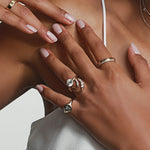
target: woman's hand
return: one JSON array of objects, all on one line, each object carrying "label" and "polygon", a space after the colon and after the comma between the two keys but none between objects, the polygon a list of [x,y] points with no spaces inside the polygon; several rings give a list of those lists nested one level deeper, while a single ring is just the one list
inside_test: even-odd
[{"label": "woman's hand", "polygon": [[[70,25],[74,23],[75,21],[74,17],[73,17],[65,11],[53,4],[48,0],[22,0],[18,2],[13,0],[0,0],[0,20],[8,24],[17,28],[26,33],[31,34],[38,32],[39,35],[45,40],[50,43],[56,42],[57,40],[56,36],[45,27],[39,20],[30,10],[28,7],[29,6],[34,8],[38,10],[51,17],[51,18],[64,24]],[[12,5],[10,3],[11,1]]]},{"label": "woman's hand", "polygon": [[[150,150],[150,144],[149,140],[150,136],[150,76],[150,70],[146,61],[140,54],[137,48],[133,44],[129,47],[128,54],[129,61],[135,72],[135,76],[136,82],[133,81],[127,76],[116,62],[108,62],[104,64],[98,69],[96,64],[91,62],[98,62],[106,58],[112,57],[111,55],[102,42],[88,25],[80,19],[77,23],[77,28],[82,38],[90,49],[93,56],[91,61],[82,48],[75,42],[71,36],[63,26],[57,24],[53,25],[54,32],[63,46],[74,63],[77,66],[78,70],[70,69],[55,57],[50,50],[41,49],[41,53],[45,62],[56,75],[64,85],[67,80],[72,78],[77,75],[84,81],[85,86],[83,90],[80,94],[75,92],[75,98],[73,101],[71,115],[83,125],[87,129],[88,129],[99,142],[104,144],[107,148],[123,150],[137,150],[139,149]],[[37,88],[42,95],[43,96],[62,108],[70,102],[71,98],[56,92],[44,85],[38,85]]]}]

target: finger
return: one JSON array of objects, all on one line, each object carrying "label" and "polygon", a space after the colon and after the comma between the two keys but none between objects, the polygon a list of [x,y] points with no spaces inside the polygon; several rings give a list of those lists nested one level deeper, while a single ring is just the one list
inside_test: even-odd
[{"label": "finger", "polygon": [[38,32],[39,35],[45,40],[50,43],[53,43],[57,41],[57,40],[56,36],[45,27],[33,13],[28,8],[24,6],[19,3],[17,3],[12,7],[11,11],[15,14],[21,18],[22,18],[26,21],[24,22],[27,22],[27,25],[26,25],[28,29],[34,32]]},{"label": "finger", "polygon": [[57,57],[56,58],[54,54],[53,56],[53,53],[49,50],[42,48],[40,51],[40,53],[44,59],[44,60],[48,66],[62,82],[62,83],[66,84],[68,79],[71,79],[76,76],[74,72],[60,61]]},{"label": "finger", "polygon": [[[88,24],[81,20],[78,20],[76,24],[77,26],[77,30],[78,28],[79,33],[82,37],[85,42],[85,44],[86,42],[88,46],[92,52],[97,62],[99,62],[99,61],[107,58],[112,57],[110,53],[104,45],[103,41],[96,35],[92,29]],[[102,65],[102,68],[110,67],[110,62],[108,63],[106,63]]]},{"label": "finger", "polygon": [[[71,101],[71,98],[70,98],[66,96],[56,92],[44,85],[37,85],[36,88],[40,93],[46,100],[49,100],[53,103],[57,105],[57,106],[62,108]],[[76,109],[77,108],[79,104],[78,101],[74,100],[73,99],[72,110],[70,113],[74,114]]]},{"label": "finger", "polygon": [[39,10],[47,15],[51,17],[55,20],[64,24],[68,24],[69,25],[74,23],[75,22],[75,18],[71,15],[62,9],[51,3],[50,1],[46,0],[22,0],[20,0],[26,4],[31,6]]},{"label": "finger", "polygon": [[82,75],[86,78],[87,76],[88,78],[88,79],[94,75],[92,74],[96,71],[95,67],[90,60],[83,50],[72,37],[68,31],[61,25],[57,24],[54,24],[52,27],[61,44],[64,48],[64,50],[66,50],[70,57],[73,61],[76,66],[81,74]]},{"label": "finger", "polygon": [[27,27],[27,23],[22,19],[17,16],[8,10],[4,9],[1,5],[0,7],[0,20],[6,23],[7,24],[17,28],[22,31],[26,33],[31,34],[35,33],[35,32],[31,30]]},{"label": "finger", "polygon": [[142,86],[145,86],[150,84],[149,82],[150,80],[150,71],[147,61],[143,58],[138,49],[134,44],[131,44],[129,48],[128,54],[128,58],[130,63],[134,70],[135,74],[135,78],[137,83]]}]

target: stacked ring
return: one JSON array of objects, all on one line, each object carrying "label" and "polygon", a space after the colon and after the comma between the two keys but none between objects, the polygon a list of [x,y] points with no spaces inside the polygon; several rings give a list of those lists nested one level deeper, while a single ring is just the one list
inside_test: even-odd
[{"label": "stacked ring", "polygon": [[[77,93],[81,93],[83,91],[84,85],[84,81],[83,83],[82,79],[79,78],[75,76],[76,77],[71,78],[73,79],[68,79],[66,83],[67,86],[69,91],[72,92]],[[64,109],[64,113],[68,113],[72,111],[72,106],[73,100],[72,100],[67,104],[65,105],[63,109]]]},{"label": "stacked ring", "polygon": [[16,0],[12,0],[12,2],[11,0],[7,7],[8,11],[9,10],[15,5],[17,1]]},{"label": "stacked ring", "polygon": [[75,76],[74,78],[70,79],[67,80],[66,85],[68,86],[68,90],[71,92],[80,93],[83,91],[84,86],[84,82],[82,81],[83,80]]}]

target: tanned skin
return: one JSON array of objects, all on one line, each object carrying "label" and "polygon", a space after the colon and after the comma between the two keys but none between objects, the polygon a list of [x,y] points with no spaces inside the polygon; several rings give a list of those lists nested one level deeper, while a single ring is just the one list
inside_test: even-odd
[{"label": "tanned skin", "polygon": [[[18,30],[3,23],[0,26],[0,71],[1,71],[0,78],[0,96],[1,94],[0,107],[1,109],[11,102],[16,98],[24,93],[31,88],[38,84],[44,83],[56,90],[61,92],[66,95],[70,95],[67,89],[47,67],[42,60],[39,54],[39,49],[43,47],[49,48],[62,61],[69,66],[71,62],[68,58],[63,49],[58,43],[52,44],[47,43],[43,40],[37,35],[28,35],[19,31]],[[139,0],[130,1],[132,0],[116,0],[112,2],[111,0],[106,0],[107,14],[107,47],[120,65],[127,74],[131,79],[133,73],[127,59],[127,50],[130,44],[133,43],[138,46],[142,55],[147,59],[148,63],[150,63],[150,46],[149,42],[150,32],[143,22],[140,16],[139,7]],[[54,3],[60,7],[66,10],[78,19],[82,19],[86,21],[102,39],[102,11],[101,2],[98,0],[64,0],[50,0]],[[51,26],[55,22],[48,17],[38,13],[39,12],[33,11],[36,15],[50,30]],[[71,33],[74,38],[78,41],[80,45],[86,49],[84,44],[78,35],[76,31],[76,25],[66,26],[66,27]],[[53,105],[45,100],[44,101],[46,114],[50,113],[53,109]]]}]

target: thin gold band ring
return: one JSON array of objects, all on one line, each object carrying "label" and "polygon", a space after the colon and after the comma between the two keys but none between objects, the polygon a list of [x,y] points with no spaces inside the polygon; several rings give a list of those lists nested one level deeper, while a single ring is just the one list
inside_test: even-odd
[{"label": "thin gold band ring", "polygon": [[8,11],[9,10],[15,5],[17,1],[16,0],[12,0],[12,2],[11,0],[7,7]]}]

